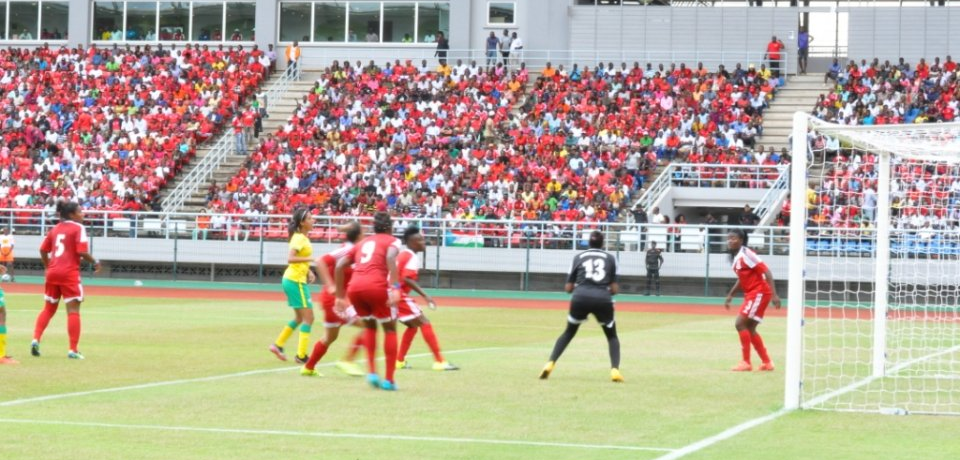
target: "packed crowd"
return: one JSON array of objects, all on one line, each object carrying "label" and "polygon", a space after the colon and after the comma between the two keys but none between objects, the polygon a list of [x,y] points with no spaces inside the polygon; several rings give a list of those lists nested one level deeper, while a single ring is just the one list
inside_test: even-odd
[{"label": "packed crowd", "polygon": [[[860,65],[852,61],[844,68],[836,60],[825,78],[834,82],[831,91],[821,96],[813,111],[814,115],[827,121],[848,125],[916,124],[955,121],[960,95],[958,65],[948,55],[943,63],[938,56],[931,65],[923,58],[914,67],[902,59],[897,63],[861,60]],[[809,226],[843,229],[870,229],[876,227],[877,205],[877,154],[859,149],[845,148],[837,138],[826,135],[810,137],[812,150],[823,155],[825,163],[824,179],[818,186],[807,191],[806,204],[809,211]],[[946,164],[926,164],[894,157],[891,166],[891,213],[895,229],[918,229],[943,230],[956,227],[960,222],[960,210],[957,206],[960,195],[960,168]]]},{"label": "packed crowd", "polygon": [[937,122],[950,122],[956,120],[960,93],[958,86],[958,65],[948,55],[943,63],[937,56],[932,64],[922,59],[914,66],[908,63],[902,57],[896,65],[887,60],[881,64],[877,58],[868,63],[865,58],[858,64],[852,60],[844,67],[835,59],[825,78],[825,82],[832,82],[831,90],[821,96],[813,110],[817,117],[830,122],[847,125],[871,125]]},{"label": "packed crowd", "polygon": [[154,208],[159,189],[192,158],[197,144],[215,134],[265,78],[270,62],[260,50],[237,47],[120,47],[100,48],[94,45],[84,48],[0,49],[0,133],[0,208],[53,208],[58,197],[77,201],[85,208],[135,211]]},{"label": "packed crowd", "polygon": [[208,195],[209,211],[254,215],[286,213],[303,204],[325,215],[368,215],[378,210],[390,210],[404,217],[574,221],[618,221],[639,189],[650,179],[658,164],[679,159],[698,163],[775,164],[789,160],[779,154],[752,151],[762,130],[762,114],[780,83],[764,66],[707,71],[702,65],[663,67],[604,63],[588,68],[547,65],[532,83],[524,65],[510,70],[501,63],[488,67],[460,61],[433,68],[426,63],[396,62],[385,65],[338,63],[326,69],[283,127],[264,138],[245,166],[229,183],[211,186]]}]

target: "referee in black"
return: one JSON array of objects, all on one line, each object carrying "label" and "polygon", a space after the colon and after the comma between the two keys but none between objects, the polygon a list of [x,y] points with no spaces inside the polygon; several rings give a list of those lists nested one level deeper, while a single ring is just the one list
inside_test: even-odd
[{"label": "referee in black", "polygon": [[604,235],[599,231],[593,231],[589,238],[590,249],[575,256],[571,268],[565,287],[566,292],[573,294],[565,330],[557,340],[549,360],[540,374],[540,379],[547,379],[553,370],[556,362],[577,333],[579,326],[586,322],[589,314],[593,314],[601,325],[607,339],[611,364],[611,380],[615,382],[623,382],[623,376],[619,373],[620,353],[620,345],[615,326],[613,296],[617,294],[619,289],[617,281],[617,262],[613,255],[601,249],[604,245]]}]

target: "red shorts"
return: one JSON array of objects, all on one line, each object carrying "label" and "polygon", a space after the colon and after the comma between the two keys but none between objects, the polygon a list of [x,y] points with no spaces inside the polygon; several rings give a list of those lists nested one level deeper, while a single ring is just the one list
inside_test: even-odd
[{"label": "red shorts", "polygon": [[330,328],[339,327],[351,324],[356,321],[357,317],[355,309],[351,306],[346,309],[342,316],[335,311],[335,303],[336,299],[334,295],[330,294],[323,288],[320,297],[324,315],[323,324],[324,328]]},{"label": "red shorts", "polygon": [[738,314],[762,323],[763,317],[773,294],[760,292],[755,292],[753,293],[749,293],[744,296],[744,301]]},{"label": "red shorts", "polygon": [[412,297],[402,296],[398,304],[398,319],[400,322],[404,322],[412,320],[423,315],[422,311]]},{"label": "red shorts", "polygon": [[53,283],[47,282],[45,285],[45,293],[44,291],[45,300],[49,302],[59,302],[62,298],[65,302],[78,301],[83,302],[83,289],[80,283],[72,284]]},{"label": "red shorts", "polygon": [[388,304],[388,289],[380,287],[378,288],[362,288],[348,291],[348,297],[354,308],[359,319],[376,319],[378,322],[383,323],[395,320],[397,316],[396,308],[391,308]]}]

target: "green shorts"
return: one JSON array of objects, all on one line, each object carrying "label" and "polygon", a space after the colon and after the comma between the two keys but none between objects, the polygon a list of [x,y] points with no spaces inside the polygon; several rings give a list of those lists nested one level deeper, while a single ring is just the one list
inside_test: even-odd
[{"label": "green shorts", "polygon": [[300,283],[283,277],[282,282],[283,291],[286,295],[288,302],[288,306],[295,309],[312,308],[311,295],[309,285],[305,283]]},{"label": "green shorts", "polygon": [[4,308],[6,306],[5,303],[4,291],[1,288],[0,291],[0,308]]}]

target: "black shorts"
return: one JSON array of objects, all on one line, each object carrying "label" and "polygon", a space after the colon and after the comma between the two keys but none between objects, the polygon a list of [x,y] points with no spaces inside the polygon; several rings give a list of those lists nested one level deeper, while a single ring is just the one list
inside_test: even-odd
[{"label": "black shorts", "polygon": [[799,48],[798,51],[798,56],[801,58],[807,58],[808,56],[808,48]]},{"label": "black shorts", "polygon": [[590,314],[594,315],[598,322],[606,326],[611,325],[614,321],[614,304],[612,300],[608,300],[585,297],[575,297],[571,301],[568,317],[568,322],[575,324],[581,324],[586,322]]}]

